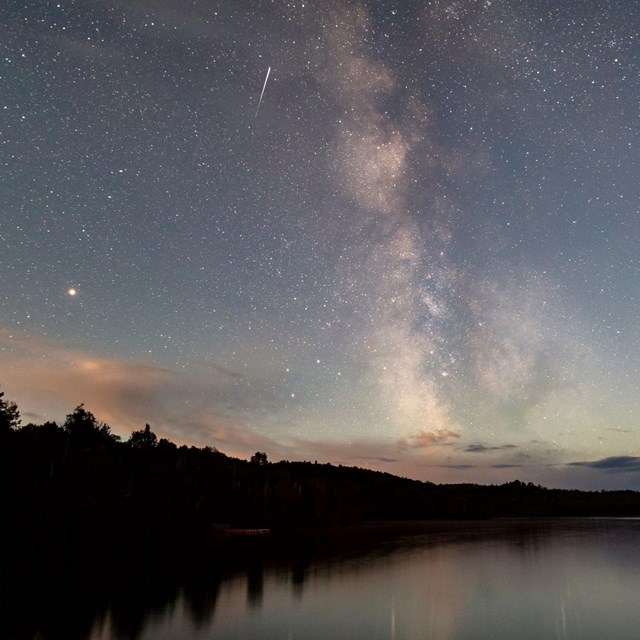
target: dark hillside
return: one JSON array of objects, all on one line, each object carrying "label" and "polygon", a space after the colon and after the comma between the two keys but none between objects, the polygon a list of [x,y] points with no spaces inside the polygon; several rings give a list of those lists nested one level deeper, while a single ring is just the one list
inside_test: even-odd
[{"label": "dark hillside", "polygon": [[437,485],[359,468],[307,462],[269,462],[265,454],[258,452],[249,461],[232,458],[212,448],[178,446],[164,439],[158,441],[148,425],[123,443],[81,405],[70,414],[62,426],[50,423],[20,427],[17,409],[2,401],[4,420],[0,427],[0,498],[3,514],[0,536],[7,541],[66,541],[107,540],[116,545],[137,541],[210,539],[215,533],[228,527],[266,527],[278,532],[300,528],[350,525],[372,520],[469,519],[504,517],[589,516],[640,516],[640,493],[630,491],[596,492],[551,490],[517,481],[498,486],[472,485]]}]

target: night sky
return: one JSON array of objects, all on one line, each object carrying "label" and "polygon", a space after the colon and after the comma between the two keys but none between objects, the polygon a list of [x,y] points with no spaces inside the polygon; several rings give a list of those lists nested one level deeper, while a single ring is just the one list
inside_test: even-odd
[{"label": "night sky", "polygon": [[60,421],[80,402],[124,438],[149,422],[156,435],[246,458],[259,449],[271,459],[309,460],[367,467],[436,482],[506,482],[516,478],[549,486],[584,488],[640,487],[640,127],[640,16],[636,2],[583,0],[285,1],[234,0],[3,0],[0,7],[0,387],[18,405],[24,422]]}]

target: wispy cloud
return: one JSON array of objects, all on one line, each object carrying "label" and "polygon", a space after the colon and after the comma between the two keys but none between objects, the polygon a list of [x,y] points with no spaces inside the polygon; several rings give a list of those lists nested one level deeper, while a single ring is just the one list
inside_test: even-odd
[{"label": "wispy cloud", "polygon": [[517,445],[512,444],[508,444],[495,446],[487,446],[480,443],[475,443],[469,445],[464,448],[464,451],[468,453],[484,453],[492,451],[499,451],[513,449],[517,448]]},{"label": "wispy cloud", "polygon": [[116,432],[124,436],[148,422],[159,435],[183,442],[215,446],[232,454],[246,455],[254,450],[274,447],[270,439],[251,430],[246,408],[234,401],[237,373],[215,364],[185,373],[131,360],[104,357],[81,350],[62,347],[54,341],[35,336],[11,333],[0,328],[0,350],[4,354],[0,364],[0,378],[10,381],[9,395],[19,403],[30,406],[29,418],[35,422],[50,419],[60,420],[82,401],[101,420],[111,425]]},{"label": "wispy cloud", "polygon": [[400,440],[398,442],[400,449],[420,449],[443,446],[449,446],[455,443],[461,437],[459,432],[451,429],[443,429],[432,431],[428,431],[424,430]]},{"label": "wispy cloud", "polygon": [[428,465],[432,467],[447,469],[462,470],[476,469],[478,466],[469,464],[460,463],[458,464],[440,464]]},{"label": "wispy cloud", "polygon": [[352,456],[352,460],[364,460],[375,463],[376,462],[393,463],[398,461],[398,458],[380,457],[356,456]]},{"label": "wispy cloud", "polygon": [[571,467],[586,467],[592,469],[600,470],[609,473],[615,473],[640,472],[640,457],[634,456],[611,456],[602,459],[591,461],[582,461],[567,463]]},{"label": "wispy cloud", "polygon": [[[20,405],[29,406],[28,418],[36,423],[46,420],[60,420],[82,401],[100,420],[109,424],[115,432],[125,437],[148,421],[158,435],[182,443],[213,446],[231,455],[247,457],[257,450],[266,451],[271,459],[314,460],[346,464],[373,466],[401,463],[406,456],[431,447],[443,446],[459,437],[458,433],[450,430],[422,431],[400,441],[370,438],[345,442],[317,441],[293,436],[285,431],[267,437],[274,419],[270,409],[265,415],[257,399],[252,406],[237,388],[245,377],[226,365],[206,361],[188,370],[177,371],[127,359],[108,358],[77,349],[63,347],[55,341],[32,335],[18,334],[0,329],[0,351],[4,354],[0,364],[0,380],[10,380],[10,387],[2,387]],[[246,376],[260,375],[260,370]]]}]

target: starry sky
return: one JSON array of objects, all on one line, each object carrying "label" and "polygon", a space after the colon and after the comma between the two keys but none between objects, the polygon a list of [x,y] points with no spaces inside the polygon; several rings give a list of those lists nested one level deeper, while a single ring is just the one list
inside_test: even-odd
[{"label": "starry sky", "polygon": [[0,385],[21,410],[23,422],[61,421],[80,402],[123,437],[149,422],[158,436],[245,457],[260,449],[271,459],[309,460],[361,466],[434,482],[506,482],[516,478],[558,488],[640,488],[640,183],[639,128],[640,14],[632,1],[558,0],[281,0],[5,0],[0,12]]}]

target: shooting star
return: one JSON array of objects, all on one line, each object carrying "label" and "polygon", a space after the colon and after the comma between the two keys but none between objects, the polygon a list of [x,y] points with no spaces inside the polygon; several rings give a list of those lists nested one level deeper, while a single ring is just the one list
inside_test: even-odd
[{"label": "shooting star", "polygon": [[268,67],[264,83],[261,94],[259,100],[255,115],[255,117],[257,117],[259,108],[261,104],[266,87],[271,69],[271,67]]}]

